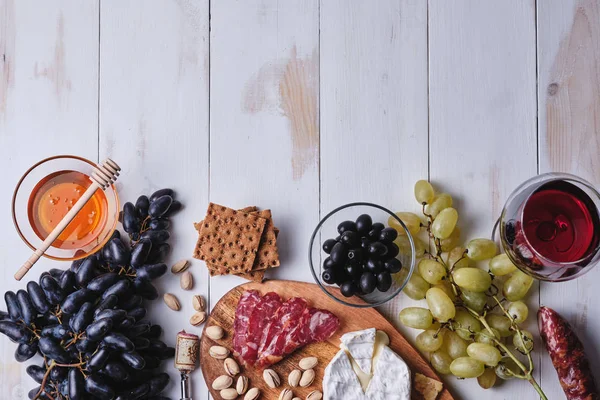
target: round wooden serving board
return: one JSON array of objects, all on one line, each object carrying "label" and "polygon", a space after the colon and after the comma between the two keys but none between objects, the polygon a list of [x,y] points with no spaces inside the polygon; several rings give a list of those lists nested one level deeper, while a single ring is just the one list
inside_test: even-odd
[{"label": "round wooden serving board", "polygon": [[[291,281],[272,280],[261,283],[251,282],[235,287],[223,296],[214,307],[211,314],[207,320],[205,326],[219,325],[225,330],[226,336],[221,340],[215,342],[203,334],[200,346],[200,365],[209,390],[214,399],[222,399],[217,391],[212,389],[212,382],[219,376],[224,374],[223,361],[211,358],[208,352],[211,346],[220,345],[232,350],[231,337],[236,307],[239,299],[244,291],[254,289],[264,294],[271,291],[278,293],[285,300],[294,297],[303,297],[314,307],[325,309],[335,314],[341,321],[341,327],[328,341],[305,346],[271,367],[279,374],[282,384],[276,389],[268,388],[263,379],[261,370],[242,367],[242,374],[249,378],[249,387],[258,387],[262,393],[261,400],[277,400],[280,393],[284,388],[292,389],[295,396],[305,399],[308,393],[314,390],[322,390],[322,380],[326,366],[339,350],[340,336],[347,332],[373,328],[386,332],[390,338],[390,348],[403,358],[411,370],[413,378],[417,372],[434,379],[442,381],[419,353],[386,319],[373,308],[353,308],[339,303],[330,298],[315,284]],[[309,388],[290,388],[287,383],[288,374],[298,367],[299,359],[313,355],[319,359],[319,364],[315,369],[317,378]],[[445,387],[437,400],[455,400]],[[413,389],[413,399],[423,398]]]}]

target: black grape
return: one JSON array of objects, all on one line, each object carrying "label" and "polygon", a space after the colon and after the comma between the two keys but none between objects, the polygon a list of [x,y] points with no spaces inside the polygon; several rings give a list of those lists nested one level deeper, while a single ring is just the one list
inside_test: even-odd
[{"label": "black grape", "polygon": [[0,321],[0,332],[8,337],[12,341],[16,343],[27,343],[31,338],[31,333],[23,326],[14,322],[10,321]]},{"label": "black grape", "polygon": [[144,265],[138,268],[137,269],[137,277],[142,279],[153,280],[165,274],[167,270],[166,264],[162,263],[155,264],[150,264]]},{"label": "black grape", "polygon": [[27,283],[27,290],[33,305],[38,311],[38,312],[43,314],[47,313],[50,307],[46,299],[46,297],[42,289],[37,282],[31,281]]},{"label": "black grape", "polygon": [[127,313],[125,310],[117,309],[109,309],[103,311],[95,316],[95,319],[98,320],[105,318],[109,318],[113,320],[113,325],[117,325],[119,323],[127,317]]},{"label": "black grape", "polygon": [[169,382],[169,375],[165,373],[161,373],[151,378],[148,383],[150,387],[150,393],[155,394],[162,392],[165,389]]},{"label": "black grape", "polygon": [[66,367],[54,366],[50,373],[50,379],[57,381],[61,381],[68,378],[67,377],[68,371],[68,367]]},{"label": "black grape", "polygon": [[133,351],[135,347],[132,341],[124,335],[120,333],[111,332],[106,334],[102,341],[107,347],[120,351],[128,352]]},{"label": "black grape", "polygon": [[97,341],[101,339],[109,332],[113,325],[113,321],[108,318],[103,318],[105,319],[98,320],[90,324],[86,329],[86,334],[88,339],[92,341]]},{"label": "black grape", "polygon": [[183,207],[182,203],[176,200],[174,200],[169,208],[165,214],[162,216],[167,217],[168,217],[176,213],[182,209]]},{"label": "black grape", "polygon": [[146,349],[148,348],[150,343],[149,339],[141,336],[138,336],[132,339],[135,348],[137,351]]},{"label": "black grape", "polygon": [[95,294],[91,291],[87,289],[83,288],[70,294],[65,298],[61,304],[61,309],[64,313],[68,314],[72,314],[76,312],[85,302],[91,300],[95,298]]},{"label": "black grape", "polygon": [[16,361],[21,362],[27,361],[31,358],[37,353],[38,349],[38,345],[34,342],[35,343],[20,343],[17,348],[15,352],[15,357]]},{"label": "black grape", "polygon": [[39,349],[42,354],[47,357],[55,360],[62,364],[67,364],[71,361],[69,356],[60,344],[49,337],[41,337],[38,342]]},{"label": "black grape", "polygon": [[144,336],[150,339],[153,338],[157,338],[161,336],[162,332],[162,327],[159,325],[152,325],[150,329],[147,333],[144,334]]},{"label": "black grape", "polygon": [[87,258],[80,266],[76,275],[76,281],[77,285],[81,287],[85,287],[88,283],[98,275],[97,262],[94,258]]},{"label": "black grape", "polygon": [[69,393],[69,400],[83,400],[86,398],[85,389],[85,384],[84,377],[80,371],[76,368],[70,368],[68,375]]},{"label": "black grape", "polygon": [[70,337],[70,333],[66,326],[59,324],[54,325],[49,325],[45,327],[41,330],[41,336],[55,339],[59,341]]},{"label": "black grape", "polygon": [[84,330],[87,325],[91,322],[94,316],[94,305],[90,302],[85,302],[74,316],[70,319],[69,324],[73,332],[78,333]]},{"label": "black grape", "polygon": [[126,367],[118,361],[109,361],[99,372],[104,375],[117,382],[125,381],[129,378],[129,374]]},{"label": "black grape", "polygon": [[65,296],[64,292],[57,281],[50,275],[45,275],[40,278],[40,285],[43,290],[47,300],[51,305],[57,305],[63,300]]},{"label": "black grape", "polygon": [[164,218],[161,218],[157,219],[152,219],[148,225],[151,230],[165,230],[169,229],[170,225],[170,221],[168,219]]},{"label": "black grape", "polygon": [[138,218],[138,214],[135,207],[131,202],[126,202],[123,207],[123,221],[122,219],[123,228],[126,232],[131,234],[136,233],[140,231],[140,221]]},{"label": "black grape", "polygon": [[149,230],[142,233],[141,238],[144,239],[148,239],[152,241],[153,245],[159,244],[165,242],[170,238],[170,234],[169,231],[165,230],[159,230],[155,231],[153,230]]},{"label": "black grape", "polygon": [[80,258],[82,259],[74,260],[71,264],[70,269],[72,272],[76,274],[81,265],[86,258]]},{"label": "black grape", "polygon": [[84,338],[85,339],[78,340],[76,344],[75,343],[75,348],[80,352],[84,353],[92,351],[96,349],[97,347],[97,342]]},{"label": "black grape", "polygon": [[12,320],[16,321],[22,318],[20,306],[17,297],[15,293],[11,291],[7,291],[4,296],[6,305],[7,305],[7,310]]},{"label": "black grape", "polygon": [[121,393],[117,396],[116,400],[136,400],[141,398],[146,395],[150,392],[150,386],[146,383],[142,383],[142,384],[134,388]]},{"label": "black grape", "polygon": [[139,295],[135,294],[125,298],[119,302],[119,305],[122,309],[126,310],[130,310],[136,308],[141,305],[142,301],[142,299]]},{"label": "black grape", "polygon": [[149,355],[145,355],[143,356],[145,363],[145,368],[152,369],[158,368],[160,366],[161,360],[157,357]]},{"label": "black grape", "polygon": [[119,300],[117,296],[113,295],[109,295],[102,299],[102,300],[96,308],[94,312],[94,316],[106,309],[108,309],[112,308],[117,305]]},{"label": "black grape", "polygon": [[148,197],[144,195],[141,195],[137,200],[135,204],[135,207],[138,213],[138,214],[141,218],[145,218],[148,214],[148,210],[150,202],[149,201]]},{"label": "black grape", "polygon": [[102,400],[109,400],[113,399],[115,395],[114,391],[102,377],[97,374],[92,374],[85,379],[85,390],[90,394]]},{"label": "black grape", "polygon": [[134,351],[135,352],[121,353],[120,352],[120,356],[123,361],[132,368],[138,370],[142,370],[145,366],[145,360],[138,353]]},{"label": "black grape", "polygon": [[6,320],[10,320],[10,315],[5,311],[0,311],[0,321]]},{"label": "black grape", "polygon": [[153,193],[152,194],[149,199],[150,203],[154,202],[156,199],[165,195],[172,196],[174,195],[174,191],[173,190],[169,188],[164,188],[166,189],[161,189],[156,191]]},{"label": "black grape", "polygon": [[66,293],[70,293],[74,291],[75,289],[75,275],[72,271],[68,270],[65,270],[62,274],[58,281],[60,286]]},{"label": "black grape", "polygon": [[150,327],[150,323],[146,323],[140,322],[135,325],[129,330],[128,335],[129,337],[133,337],[141,335],[149,331]]},{"label": "black grape", "polygon": [[126,294],[128,291],[130,285],[130,281],[126,280],[121,280],[116,283],[108,288],[102,295],[102,299],[104,300],[105,299],[109,296],[114,295],[118,297],[118,298]]},{"label": "black grape", "polygon": [[29,294],[24,290],[19,290],[16,295],[24,322],[29,325],[34,319],[37,315],[37,312],[34,307],[30,298]]},{"label": "black grape", "polygon": [[132,317],[128,317],[123,320],[119,324],[116,328],[117,330],[125,332],[132,328],[135,324],[135,319]]},{"label": "black grape", "polygon": [[56,279],[57,280],[59,279],[63,272],[63,269],[53,268],[48,271],[50,275]]},{"label": "black grape", "polygon": [[119,265],[127,265],[130,260],[130,251],[120,239],[114,239],[108,242],[108,246],[110,253],[110,261],[111,261]]},{"label": "black grape", "polygon": [[133,268],[137,268],[145,264],[152,249],[152,241],[149,239],[141,239],[133,248],[131,254],[131,264]]},{"label": "black grape", "polygon": [[146,314],[146,309],[143,307],[138,307],[128,311],[128,315],[138,321],[144,318]]},{"label": "black grape", "polygon": [[161,262],[166,259],[169,254],[171,250],[171,246],[167,243],[162,243],[158,245],[153,247],[147,259],[147,263],[152,263]]},{"label": "black grape", "polygon": [[33,365],[29,365],[26,369],[27,374],[35,381],[38,383],[41,383],[46,372],[46,368],[42,366]]},{"label": "black grape", "polygon": [[111,286],[121,279],[121,277],[118,273],[110,272],[109,273],[105,273],[97,276],[87,283],[87,289],[92,291],[96,293],[101,293],[108,289]]},{"label": "black grape", "polygon": [[140,279],[138,276],[133,282],[137,294],[138,294],[144,298],[149,300],[153,300],[157,299],[159,295],[157,290],[152,283],[144,279]]},{"label": "black grape", "polygon": [[101,348],[90,358],[88,362],[87,367],[90,371],[95,372],[104,367],[109,358],[111,354],[110,350],[106,348]]}]

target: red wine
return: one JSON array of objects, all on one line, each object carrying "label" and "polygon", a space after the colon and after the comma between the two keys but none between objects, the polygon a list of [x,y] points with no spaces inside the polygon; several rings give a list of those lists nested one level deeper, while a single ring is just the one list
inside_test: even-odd
[{"label": "red wine", "polygon": [[598,211],[592,199],[582,190],[576,186],[564,180],[556,180],[543,185],[528,198],[523,210],[522,225],[524,236],[536,253],[554,263],[565,263],[574,262],[585,257],[595,250],[600,238],[600,228]]}]

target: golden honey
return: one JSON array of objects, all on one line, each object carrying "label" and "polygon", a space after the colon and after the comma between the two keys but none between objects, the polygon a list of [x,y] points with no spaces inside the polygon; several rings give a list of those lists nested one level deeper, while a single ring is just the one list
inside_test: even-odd
[{"label": "golden honey", "polygon": [[[45,177],[34,187],[28,202],[28,217],[31,226],[39,238],[43,241],[75,204],[92,182],[89,176],[77,171],[66,170],[56,172]],[[52,245],[54,247],[64,249],[77,249],[84,248],[98,237],[107,222],[107,213],[108,203],[103,191],[99,188]]]}]

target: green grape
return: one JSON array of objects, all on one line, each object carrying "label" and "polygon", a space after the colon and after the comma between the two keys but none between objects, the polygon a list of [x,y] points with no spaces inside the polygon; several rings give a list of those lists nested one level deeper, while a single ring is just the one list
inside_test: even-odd
[{"label": "green grape", "polygon": [[451,285],[449,281],[447,280],[443,280],[437,284],[432,286],[440,289],[446,293],[450,299],[454,302],[456,298]]},{"label": "green grape", "polygon": [[441,374],[450,374],[450,366],[452,362],[452,358],[448,354],[448,353],[443,350],[438,350],[430,354],[430,362],[434,369]]},{"label": "green grape", "polygon": [[446,322],[451,319],[454,318],[456,310],[454,304],[448,295],[442,290],[438,288],[430,288],[426,294],[426,298],[428,306],[434,318],[440,322]]},{"label": "green grape", "polygon": [[431,203],[434,198],[434,190],[431,184],[426,180],[420,180],[415,183],[414,190],[415,197],[417,201],[421,204],[427,204]]},{"label": "green grape", "polygon": [[466,348],[467,350],[467,342],[465,341],[453,331],[446,331],[444,335],[444,339],[443,348],[449,356],[453,359],[459,358],[467,355]]},{"label": "green grape", "polygon": [[[421,220],[419,216],[413,213],[409,212],[396,212],[395,214],[405,225],[408,230],[413,236],[419,233],[421,226]],[[390,216],[388,219],[388,226],[389,226],[397,230],[399,236],[406,236],[406,232],[404,229],[394,217]]]},{"label": "green grape", "polygon": [[448,256],[448,261],[447,263],[449,268],[456,270],[460,268],[469,267],[469,259],[464,252],[466,248],[459,246],[453,248],[450,252]]},{"label": "green grape", "polygon": [[443,342],[443,335],[434,330],[425,330],[419,334],[416,338],[416,346],[420,351],[425,352],[433,352],[437,350],[442,346]]},{"label": "green grape", "polygon": [[517,301],[510,304],[507,310],[509,314],[518,325],[523,322],[527,319],[528,315],[528,308],[526,304],[521,301]]},{"label": "green grape", "polygon": [[436,284],[440,282],[446,275],[446,269],[443,264],[431,259],[422,259],[418,265],[418,270],[420,274],[424,280],[431,284]]},{"label": "green grape", "polygon": [[496,244],[492,241],[488,239],[473,239],[467,244],[468,256],[471,259],[475,261],[480,261],[492,258],[497,254],[497,248]]},{"label": "green grape", "polygon": [[450,251],[457,246],[460,240],[460,232],[461,234],[460,227],[456,226],[449,237],[445,238],[440,241],[441,249],[444,252],[448,252]]},{"label": "green grape", "polygon": [[484,389],[488,389],[494,386],[496,382],[496,378],[497,378],[495,371],[493,368],[486,368],[483,374],[478,377],[477,379],[479,386],[483,388]]},{"label": "green grape", "polygon": [[461,357],[456,359],[451,363],[450,368],[452,374],[460,378],[475,378],[483,374],[485,368],[483,363],[470,357]]},{"label": "green grape", "polygon": [[481,313],[487,303],[488,297],[482,292],[476,292],[465,290],[461,290],[461,298],[466,306],[477,312]]},{"label": "green grape", "polygon": [[426,213],[430,215],[434,218],[444,209],[452,206],[453,202],[452,198],[449,194],[445,193],[441,193],[435,197],[433,201],[426,207]]},{"label": "green grape", "polygon": [[407,296],[414,300],[420,300],[424,299],[427,291],[430,287],[430,284],[423,279],[420,275],[414,272],[404,288],[403,291]]},{"label": "green grape", "polygon": [[[399,236],[393,241],[399,248],[399,253],[405,256],[410,256],[412,251],[409,240],[407,236]],[[426,246],[424,242],[418,238],[413,236],[413,240],[415,248],[415,257],[419,258],[423,256],[426,250]]]},{"label": "green grape", "polygon": [[501,337],[506,337],[510,336],[514,333],[511,329],[511,322],[509,318],[504,315],[492,314],[488,314],[486,317],[486,321],[491,328],[495,328],[497,330]]},{"label": "green grape", "polygon": [[399,314],[399,319],[402,324],[409,327],[417,329],[428,329],[432,326],[433,318],[431,313],[428,309],[419,307],[407,307],[402,310]]},{"label": "green grape", "polygon": [[503,253],[496,256],[491,259],[489,263],[489,268],[490,272],[496,276],[503,276],[511,273],[516,270],[516,266],[511,261],[507,254]]},{"label": "green grape", "polygon": [[533,283],[533,278],[519,270],[516,270],[505,282],[503,288],[503,294],[506,299],[512,302],[520,300],[524,298],[531,287]]},{"label": "green grape", "polygon": [[467,311],[460,309],[458,309],[454,318],[455,326],[461,329],[456,329],[456,333],[462,338],[466,340],[471,339],[471,334],[481,331],[481,325],[480,321],[473,316]]},{"label": "green grape", "polygon": [[525,330],[521,330],[522,339],[518,332],[514,334],[513,339],[513,345],[520,351],[524,353],[528,353],[532,350],[534,345],[533,336],[531,332]]},{"label": "green grape", "polygon": [[493,335],[486,329],[484,329],[479,332],[475,333],[475,338],[476,342],[481,343],[489,344],[490,345],[495,345],[494,337],[496,339],[501,339],[501,336],[497,329],[493,328],[491,328]]},{"label": "green grape", "polygon": [[445,239],[449,237],[452,233],[456,226],[458,219],[458,213],[456,209],[449,207],[442,210],[434,220],[431,227],[431,231],[434,236],[439,239]]},{"label": "green grape", "polygon": [[475,342],[470,344],[467,348],[467,354],[472,358],[478,360],[482,362],[487,366],[494,367],[498,364],[502,357],[500,351],[495,347],[489,344]]},{"label": "green grape", "polygon": [[508,357],[503,357],[500,362],[495,368],[495,372],[498,377],[504,380],[508,380],[513,378],[513,374],[519,373],[519,368],[512,358]]},{"label": "green grape", "polygon": [[455,283],[460,287],[472,292],[485,292],[490,287],[492,282],[491,277],[487,272],[478,268],[468,267],[466,268],[462,268],[453,272],[453,278]]}]

